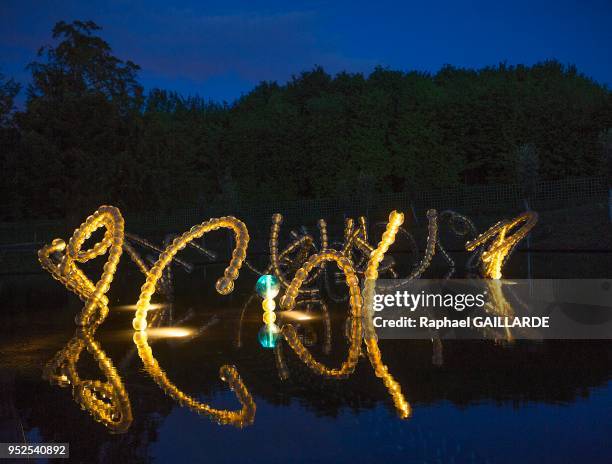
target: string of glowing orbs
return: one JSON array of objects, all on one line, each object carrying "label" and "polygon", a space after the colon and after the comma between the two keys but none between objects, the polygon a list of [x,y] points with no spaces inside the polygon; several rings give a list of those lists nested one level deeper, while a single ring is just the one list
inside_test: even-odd
[{"label": "string of glowing orbs", "polygon": [[[483,251],[480,259],[482,272],[485,278],[494,279],[501,279],[502,275],[501,269],[508,258],[518,243],[527,235],[537,222],[538,216],[536,212],[531,211],[527,211],[513,219],[501,221],[496,224],[480,235],[473,240],[466,243],[466,250],[472,251],[479,247],[491,242],[487,249]],[[508,236],[508,232],[520,225],[522,226],[512,234]]]},{"label": "string of glowing orbs", "polygon": [[[295,239],[279,254],[279,234],[283,218],[279,212],[272,216],[269,245],[270,253],[270,264],[262,273],[247,261],[244,262],[252,271],[260,275],[265,275],[272,273],[276,276],[283,287],[288,288],[290,280],[281,269],[281,264],[296,265],[300,267],[304,265],[308,257],[308,250],[312,248],[316,249],[312,237],[306,234],[300,237],[297,233],[291,232]],[[352,266],[358,275],[365,271],[358,270],[367,260],[374,247],[368,243],[367,221],[362,215],[358,220],[358,227],[355,227],[354,219],[350,218],[345,219],[344,240],[338,252],[352,260],[352,250],[357,248],[361,253],[360,261]],[[322,262],[302,283],[297,293],[308,297],[316,296],[319,292],[319,288],[305,288],[319,277],[324,268]],[[327,225],[324,219],[319,219],[318,224],[321,246],[319,253],[327,250],[329,245],[328,240]],[[398,277],[391,264],[384,269],[391,273],[393,277]],[[432,254],[426,254],[422,262],[427,267],[431,258]],[[297,249],[299,254],[292,260],[288,257]],[[419,273],[423,272],[423,267],[419,266]],[[428,239],[428,252],[431,247]]]},{"label": "string of glowing orbs", "polygon": [[[81,312],[75,320],[78,325],[89,325],[93,320],[94,313],[98,310],[101,323],[108,313],[108,299],[106,295],[109,289],[123,250],[124,230],[124,220],[117,208],[110,206],[102,206],[82,224],[79,228],[75,230],[67,245],[60,239],[55,239],[51,245],[44,246],[38,253],[40,263],[52,276],[76,294],[85,304]],[[108,249],[109,255],[108,260],[104,266],[102,275],[95,285],[86,276],[77,264],[86,262],[104,254]],[[106,231],[102,240],[94,245],[91,249],[81,250],[84,243],[100,227],[105,227]],[[51,254],[64,252],[59,263],[55,263],[51,258]]]}]

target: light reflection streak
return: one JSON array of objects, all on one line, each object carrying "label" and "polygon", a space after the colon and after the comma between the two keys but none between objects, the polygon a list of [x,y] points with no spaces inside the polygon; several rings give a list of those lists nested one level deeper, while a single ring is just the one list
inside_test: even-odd
[{"label": "light reflection streak", "polygon": [[[137,306],[135,304],[131,305],[121,305],[109,307],[111,311],[130,312],[134,312],[137,310]],[[167,308],[171,306],[169,303],[157,303],[149,305],[149,311],[153,311]]]},{"label": "light reflection streak", "polygon": [[317,318],[308,312],[298,311],[292,310],[294,311],[289,311],[279,312],[279,317],[286,320],[291,320],[299,322],[312,320]]},{"label": "light reflection streak", "polygon": [[147,330],[147,337],[154,339],[162,339],[185,338],[190,338],[195,336],[199,332],[195,329],[190,327],[179,327],[173,326],[171,327],[154,327]]}]

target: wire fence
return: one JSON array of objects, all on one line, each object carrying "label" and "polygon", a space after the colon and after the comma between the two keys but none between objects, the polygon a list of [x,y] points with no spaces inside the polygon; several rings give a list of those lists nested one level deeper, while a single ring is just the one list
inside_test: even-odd
[{"label": "wire fence", "polygon": [[[348,197],[294,201],[261,202],[256,200],[228,201],[188,208],[178,208],[169,214],[145,213],[132,214],[124,212],[127,230],[158,242],[168,233],[180,233],[209,218],[227,215],[233,215],[246,222],[251,238],[249,253],[267,253],[271,215],[275,213],[284,214],[284,231],[304,226],[316,234],[316,224],[319,218],[327,219],[331,236],[341,237],[345,217],[366,216],[369,224],[385,221],[390,211],[394,209],[404,212],[412,232],[424,231],[426,226],[426,211],[431,208],[439,210],[451,209],[468,216],[483,230],[497,220],[510,217],[529,208],[541,214],[540,224],[566,222],[575,223],[587,221],[598,224],[610,221],[612,205],[607,177],[588,177],[539,182],[529,188],[519,184],[471,186],[451,186],[441,189],[413,192],[382,194],[360,194]],[[5,272],[13,270],[28,272],[38,269],[35,250],[43,243],[48,243],[56,237],[69,238],[78,223],[58,220],[14,223],[0,223],[0,265]],[[231,241],[225,233],[209,244],[218,251],[231,250]]]}]

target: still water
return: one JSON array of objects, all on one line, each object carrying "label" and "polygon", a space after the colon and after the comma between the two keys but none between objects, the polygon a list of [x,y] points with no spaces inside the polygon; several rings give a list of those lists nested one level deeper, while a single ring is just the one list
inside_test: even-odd
[{"label": "still water", "polygon": [[[380,340],[384,362],[412,405],[413,416],[404,421],[397,416],[391,397],[364,357],[353,375],[344,380],[323,380],[304,366],[285,344],[280,366],[273,350],[261,349],[256,337],[261,324],[261,300],[252,297],[255,275],[243,271],[233,294],[224,298],[211,290],[222,269],[214,266],[196,268],[191,274],[175,272],[174,302],[158,300],[160,328],[148,338],[155,361],[180,392],[218,409],[238,410],[242,406],[219,376],[221,365],[234,365],[256,408],[254,416],[241,427],[220,424],[205,415],[198,414],[187,400],[180,404],[158,385],[145,368],[132,337],[131,320],[143,276],[124,266],[109,292],[111,314],[82,346],[73,368],[80,379],[114,380],[122,389],[131,413],[124,431],[115,434],[80,407],[71,390],[43,380],[44,368],[59,351],[76,347],[74,316],[82,307],[76,297],[45,274],[1,277],[0,442],[68,442],[73,462],[336,462],[471,463],[612,462],[609,432],[612,428],[612,344],[608,342],[547,341],[506,344],[487,341],[444,341],[441,350],[434,350],[430,341]],[[298,334],[318,360],[337,367],[346,356],[346,303],[328,302],[326,314],[319,305],[304,306],[285,321],[299,326]],[[510,272],[522,277],[529,271],[535,277],[609,277],[609,255],[549,254],[513,257]],[[104,372],[94,358],[106,362]]]}]

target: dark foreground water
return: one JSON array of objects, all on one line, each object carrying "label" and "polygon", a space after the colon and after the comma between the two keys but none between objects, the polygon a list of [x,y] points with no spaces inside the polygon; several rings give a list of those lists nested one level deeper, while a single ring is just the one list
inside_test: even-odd
[{"label": "dark foreground water", "polygon": [[[82,308],[77,298],[45,274],[0,277],[1,324],[0,329],[0,442],[69,442],[73,462],[291,462],[540,463],[612,463],[610,435],[612,428],[612,344],[608,342],[519,342],[509,345],[483,341],[445,342],[435,356],[430,341],[380,341],[383,358],[413,407],[413,416],[405,421],[398,417],[388,393],[364,357],[354,374],[345,380],[323,380],[310,372],[285,345],[286,380],[281,380],[273,351],[261,349],[256,336],[262,321],[259,297],[247,305],[256,277],[244,270],[234,295],[222,297],[210,292],[221,269],[213,267],[196,269],[191,275],[176,271],[174,303],[159,301],[167,325],[181,330],[165,331],[150,339],[154,356],[171,381],[186,393],[217,408],[239,409],[235,396],[218,377],[221,364],[235,365],[257,407],[253,423],[240,428],[220,424],[172,400],[146,372],[131,337],[132,307],[136,301],[143,277],[123,264],[109,294],[112,303],[111,314],[92,337],[120,376],[134,417],[124,433],[113,434],[73,400],[70,387],[61,388],[42,379],[43,367],[75,336],[74,315]],[[340,365],[348,347],[344,333],[346,304],[329,302],[330,332],[319,306],[301,308],[299,321],[291,319],[315,356],[329,365]],[[510,272],[524,277],[528,271],[538,277],[609,277],[609,255],[565,254],[534,255],[528,269],[526,256],[513,257]],[[84,348],[75,367],[81,379],[106,379],[91,354]]]}]

